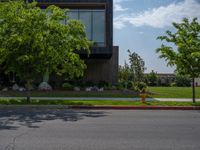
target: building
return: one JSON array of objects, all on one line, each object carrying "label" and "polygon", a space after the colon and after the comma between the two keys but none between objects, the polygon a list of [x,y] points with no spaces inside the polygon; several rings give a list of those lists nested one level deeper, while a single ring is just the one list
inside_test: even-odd
[{"label": "building", "polygon": [[200,87],[200,78],[196,78],[195,81],[195,85],[196,87]]},{"label": "building", "polygon": [[[113,84],[117,83],[118,65],[118,47],[113,46],[113,0],[37,0],[39,6],[44,9],[50,5],[54,5],[58,6],[62,8],[68,8],[70,11],[69,15],[73,19],[77,19],[83,22],[86,28],[86,33],[88,38],[94,42],[94,46],[91,49],[91,53],[89,59],[85,52],[80,52],[81,58],[85,60],[87,66],[87,70],[85,72],[84,81],[88,81],[96,83],[100,81],[105,81],[109,83]],[[67,23],[64,20],[63,23]]]},{"label": "building", "polygon": [[167,85],[167,86],[173,83],[174,81],[175,83],[176,75],[172,73],[157,73],[158,79],[159,84],[163,85]]}]

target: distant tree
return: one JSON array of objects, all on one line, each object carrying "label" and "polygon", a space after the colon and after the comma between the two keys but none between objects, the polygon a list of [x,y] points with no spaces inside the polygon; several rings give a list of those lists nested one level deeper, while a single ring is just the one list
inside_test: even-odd
[{"label": "distant tree", "polygon": [[175,82],[177,86],[182,87],[186,87],[191,86],[191,81],[189,77],[187,76],[180,75],[176,75]]},{"label": "distant tree", "polygon": [[158,77],[156,73],[155,73],[153,69],[147,76],[147,80],[149,85],[152,86],[156,86],[158,81]]},{"label": "distant tree", "polygon": [[126,85],[124,85],[127,90],[127,85],[130,80],[130,70],[129,66],[125,61],[124,66],[119,66],[119,68],[118,79],[120,83],[124,83]]},{"label": "distant tree", "polygon": [[[21,0],[21,1],[13,1],[6,2],[0,5],[0,64],[4,63],[6,66],[6,72],[15,72],[17,76],[21,78],[27,82],[26,86],[29,91],[31,87],[31,84],[38,74],[42,75],[46,74],[47,75],[53,72],[55,72],[60,75],[65,74],[72,78],[75,76],[83,76],[83,71],[86,67],[83,60],[81,60],[79,56],[75,51],[83,49],[89,52],[89,47],[91,43],[86,37],[86,35],[83,24],[78,21],[73,20],[69,20],[69,16],[66,16],[67,10],[63,10],[55,6],[50,6],[45,10],[43,11],[38,7],[36,2],[30,3]],[[63,19],[66,19],[68,23],[67,25],[60,24]],[[27,101],[30,101],[30,92],[27,93]],[[48,77],[44,80],[48,81]]]},{"label": "distant tree", "polygon": [[128,51],[129,55],[130,71],[131,77],[130,77],[133,82],[140,82],[144,80],[144,72],[146,68],[145,69],[145,64],[144,60],[136,53],[134,52],[132,53],[129,49]]},{"label": "distant tree", "polygon": [[181,23],[173,23],[173,25],[176,29],[177,30],[174,34],[170,31],[166,31],[166,35],[164,36],[159,36],[158,39],[171,43],[175,44],[176,48],[162,44],[160,48],[156,49],[157,53],[160,53],[160,58],[164,58],[168,63],[168,65],[172,66],[176,66],[176,70],[179,74],[184,75],[188,75],[192,80],[193,86],[193,101],[195,104],[195,87],[194,82],[195,78],[199,77],[200,75],[200,25],[197,20],[197,18],[194,18],[191,22],[186,18],[185,17]]}]

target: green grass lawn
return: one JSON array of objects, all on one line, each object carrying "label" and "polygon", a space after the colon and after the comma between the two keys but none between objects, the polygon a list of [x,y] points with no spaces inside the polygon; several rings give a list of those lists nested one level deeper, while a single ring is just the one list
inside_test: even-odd
[{"label": "green grass lawn", "polygon": [[[157,98],[192,98],[192,88],[190,87],[149,87],[149,91],[153,94],[151,94],[150,97]],[[199,98],[200,98],[200,87],[196,87],[196,97]]]},{"label": "green grass lawn", "polygon": [[61,101],[53,100],[32,100],[30,104],[26,104],[28,103],[24,100],[20,100],[20,99],[18,100],[0,100],[0,105],[65,105],[82,106],[119,106],[200,106],[200,102],[198,102],[194,104],[191,102],[162,102],[156,101],[143,103],[139,101],[121,101],[105,100],[101,101],[103,100],[97,101],[99,100],[86,100],[88,101],[82,100],[65,100]]}]

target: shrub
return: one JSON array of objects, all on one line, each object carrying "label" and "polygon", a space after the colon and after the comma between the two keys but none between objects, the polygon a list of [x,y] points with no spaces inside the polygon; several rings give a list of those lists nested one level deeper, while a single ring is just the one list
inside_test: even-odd
[{"label": "shrub", "polygon": [[177,75],[175,81],[177,86],[180,87],[187,87],[191,86],[191,79],[189,77],[180,75]]},{"label": "shrub", "polygon": [[109,87],[109,83],[105,81],[99,81],[98,86],[100,88],[105,87],[103,88]]},{"label": "shrub", "polygon": [[172,87],[176,87],[177,86],[175,82],[174,82],[169,85]]},{"label": "shrub", "polygon": [[64,89],[71,90],[73,89],[73,85],[72,85],[69,83],[63,83],[62,86]]},{"label": "shrub", "polygon": [[122,83],[118,83],[116,86],[117,90],[122,90],[124,88]]},{"label": "shrub", "polygon": [[127,89],[134,89],[134,83],[131,81],[130,80],[127,84]]},{"label": "shrub", "polygon": [[91,81],[87,81],[85,84],[86,87],[92,87],[96,85]]},{"label": "shrub", "polygon": [[146,92],[147,86],[147,84],[143,82],[140,82],[136,83],[136,90],[142,93]]}]

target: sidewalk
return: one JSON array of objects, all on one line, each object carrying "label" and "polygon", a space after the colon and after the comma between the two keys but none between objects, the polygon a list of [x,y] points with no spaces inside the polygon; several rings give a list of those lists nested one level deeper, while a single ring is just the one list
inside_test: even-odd
[{"label": "sidewalk", "polygon": [[[106,97],[108,98],[92,97],[31,97],[32,100],[39,100],[37,99],[44,100],[106,100],[123,101],[136,101],[141,99],[139,98],[112,98]],[[148,98],[145,100],[150,101],[169,101],[186,102],[192,102],[192,98]],[[2,99],[26,99],[26,97],[0,97],[0,101]],[[196,99],[196,101],[200,101],[200,99]]]}]

